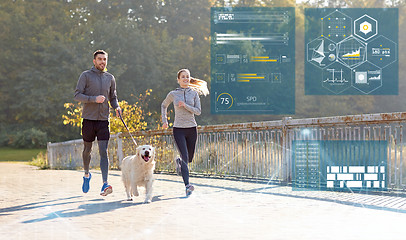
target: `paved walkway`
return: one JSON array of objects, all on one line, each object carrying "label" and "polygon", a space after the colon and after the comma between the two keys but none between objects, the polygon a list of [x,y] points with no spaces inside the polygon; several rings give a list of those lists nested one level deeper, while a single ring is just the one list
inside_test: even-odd
[{"label": "paved walkway", "polygon": [[11,163],[0,163],[0,239],[137,239],[163,239],[167,240],[178,239],[192,240],[197,239],[248,239],[320,239],[324,240],[337,239],[381,239],[406,239],[406,198],[345,193],[317,192],[292,192],[291,188],[264,184],[225,180],[198,178],[191,178],[191,182],[195,184],[196,189],[191,197],[185,199],[183,184],[180,177],[171,175],[156,175],[152,204],[142,204],[144,197],[138,197],[132,202],[125,201],[125,194],[119,171],[110,171],[110,183],[115,191],[107,197],[98,196],[101,185],[101,176],[99,171],[94,171],[89,193],[85,194],[81,193],[82,172],[66,170],[38,170],[33,166]]}]

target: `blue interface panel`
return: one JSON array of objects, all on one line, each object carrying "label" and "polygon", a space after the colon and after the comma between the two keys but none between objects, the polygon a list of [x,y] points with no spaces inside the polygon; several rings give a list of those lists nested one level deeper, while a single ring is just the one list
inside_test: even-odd
[{"label": "blue interface panel", "polygon": [[332,190],[336,191],[383,190],[387,190],[388,181],[387,151],[388,145],[388,141],[358,140],[335,140],[295,140],[292,144],[293,148],[292,157],[292,186],[293,190]]},{"label": "blue interface panel", "polygon": [[295,8],[211,8],[211,114],[295,114]]},{"label": "blue interface panel", "polygon": [[398,95],[398,8],[379,9],[375,8],[349,8],[341,9],[323,8],[307,8],[305,12],[305,95]]}]

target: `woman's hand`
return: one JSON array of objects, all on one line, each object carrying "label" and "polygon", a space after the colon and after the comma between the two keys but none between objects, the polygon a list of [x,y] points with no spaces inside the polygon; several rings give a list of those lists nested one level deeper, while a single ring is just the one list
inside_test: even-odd
[{"label": "woman's hand", "polygon": [[165,129],[169,128],[168,127],[168,123],[164,123],[163,125],[162,123],[162,128]]},{"label": "woman's hand", "polygon": [[185,107],[185,102],[181,101],[179,101],[178,104],[179,107]]}]

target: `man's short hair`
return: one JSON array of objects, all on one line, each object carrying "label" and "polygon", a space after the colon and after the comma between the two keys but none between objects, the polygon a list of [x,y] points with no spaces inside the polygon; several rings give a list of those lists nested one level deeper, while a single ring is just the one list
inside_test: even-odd
[{"label": "man's short hair", "polygon": [[103,54],[107,56],[108,56],[108,53],[106,51],[102,50],[96,50],[93,55],[95,60],[98,54]]}]

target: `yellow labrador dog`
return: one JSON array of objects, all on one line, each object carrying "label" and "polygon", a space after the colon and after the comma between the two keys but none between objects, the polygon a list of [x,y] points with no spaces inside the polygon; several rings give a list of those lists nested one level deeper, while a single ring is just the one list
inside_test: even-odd
[{"label": "yellow labrador dog", "polygon": [[131,201],[133,196],[140,196],[137,188],[138,186],[145,187],[146,193],[145,203],[150,203],[152,198],[152,185],[154,180],[153,173],[155,166],[155,150],[152,146],[148,145],[145,145],[137,147],[135,155],[128,156],[123,159],[121,166],[122,178],[127,196],[127,200]]}]

